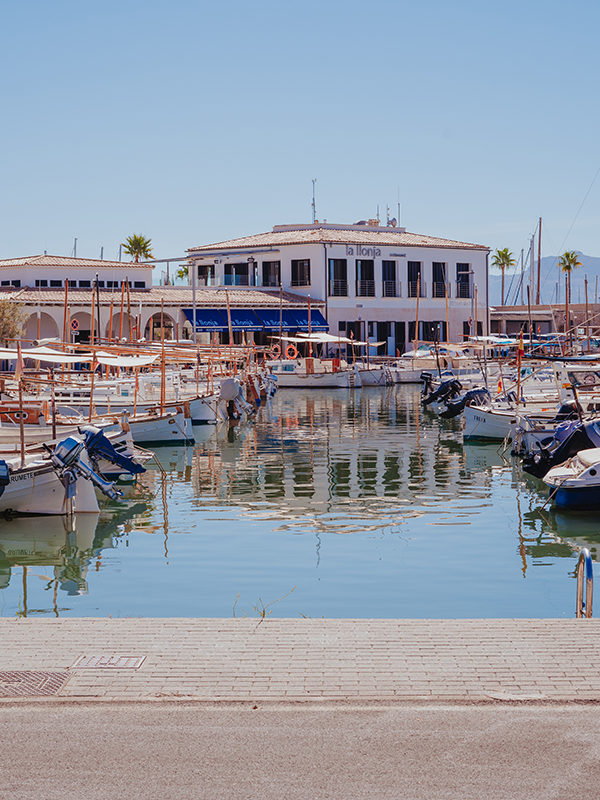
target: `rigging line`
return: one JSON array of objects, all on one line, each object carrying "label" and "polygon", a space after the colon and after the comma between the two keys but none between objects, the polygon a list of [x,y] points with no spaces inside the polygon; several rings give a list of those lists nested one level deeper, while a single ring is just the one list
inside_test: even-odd
[{"label": "rigging line", "polygon": [[[588,188],[568,230],[560,246],[559,251],[562,249],[571,232],[592,189],[600,173],[600,166],[599,166]],[[556,267],[560,256],[556,256],[554,263],[548,269],[545,277],[544,278],[543,285],[545,285],[547,278],[552,270]]]}]

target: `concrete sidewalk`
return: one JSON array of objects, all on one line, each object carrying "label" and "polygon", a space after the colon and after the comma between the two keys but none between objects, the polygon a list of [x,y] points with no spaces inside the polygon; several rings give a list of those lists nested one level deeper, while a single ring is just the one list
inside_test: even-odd
[{"label": "concrete sidewalk", "polygon": [[159,699],[209,701],[354,701],[358,702],[534,700],[541,701],[600,701],[600,620],[349,620],[327,619],[29,619],[0,619],[0,702],[55,700],[91,700],[150,701]]}]

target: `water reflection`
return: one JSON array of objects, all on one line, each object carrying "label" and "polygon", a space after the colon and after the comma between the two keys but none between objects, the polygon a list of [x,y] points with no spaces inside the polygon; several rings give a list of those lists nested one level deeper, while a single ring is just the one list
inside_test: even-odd
[{"label": "water reflection", "polygon": [[[397,614],[420,615],[424,599],[410,607],[421,587],[417,573],[425,558],[437,557],[435,579],[445,584],[447,596],[432,594],[430,616],[483,614],[486,609],[461,596],[489,597],[490,615],[503,616],[508,605],[501,588],[494,597],[480,571],[481,555],[498,562],[487,567],[500,588],[510,579],[524,586],[534,567],[546,568],[565,558],[574,560],[574,549],[584,543],[595,553],[600,541],[592,521],[556,514],[544,505],[546,494],[542,483],[528,480],[496,444],[463,443],[460,420],[443,421],[422,412],[419,392],[410,386],[352,392],[283,392],[248,425],[195,428],[196,446],[156,448],[156,458],[116,504],[104,500],[100,516],[78,516],[71,531],[62,519],[0,521],[0,589],[13,590],[0,596],[0,613],[85,613],[109,613],[116,604],[118,614],[211,614],[213,599],[230,578],[214,614],[227,614],[242,582],[255,580],[259,597],[272,579],[276,597],[297,583],[295,559],[302,555],[305,584],[314,594],[323,591],[316,613],[327,615],[337,599],[351,581],[364,583],[364,595],[358,608],[347,602],[342,615],[359,615],[381,593],[381,605],[371,607],[370,614],[387,616],[402,582],[407,599]],[[308,573],[327,575],[330,590],[316,585]],[[195,607],[192,600],[204,590],[206,606]],[[543,615],[545,610],[531,603],[524,611]],[[203,570],[205,591],[197,575]],[[87,591],[94,595],[92,603],[86,603]],[[309,609],[309,600],[303,599],[302,611]]]}]

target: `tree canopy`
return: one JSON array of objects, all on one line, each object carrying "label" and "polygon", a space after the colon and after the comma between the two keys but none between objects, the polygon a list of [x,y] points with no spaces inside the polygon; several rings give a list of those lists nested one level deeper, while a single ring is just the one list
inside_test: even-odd
[{"label": "tree canopy", "polygon": [[497,249],[492,258],[492,266],[498,267],[501,271],[502,275],[501,304],[504,305],[504,301],[505,299],[504,294],[505,270],[515,265],[515,260],[511,251],[507,248]]},{"label": "tree canopy", "polygon": [[0,341],[4,341],[17,338],[21,336],[24,319],[23,311],[20,305],[7,299],[0,299]]},{"label": "tree canopy", "polygon": [[122,244],[125,253],[132,256],[135,263],[139,262],[140,258],[145,259],[149,259],[153,257],[151,246],[151,239],[147,238],[140,234],[140,235],[133,234],[126,239]]}]

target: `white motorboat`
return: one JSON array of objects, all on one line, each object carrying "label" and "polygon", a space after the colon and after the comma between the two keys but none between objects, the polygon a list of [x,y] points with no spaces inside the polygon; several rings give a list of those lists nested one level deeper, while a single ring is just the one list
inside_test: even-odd
[{"label": "white motorboat", "polygon": [[300,358],[292,360],[288,359],[272,360],[266,361],[265,365],[277,379],[277,388],[360,388],[362,384],[361,373],[358,367],[353,367],[338,359]]},{"label": "white motorboat", "polygon": [[580,451],[565,462],[550,469],[543,478],[544,483],[550,488],[551,492],[550,496],[554,505],[558,508],[566,509],[598,511],[600,507],[600,448],[595,448]]}]

